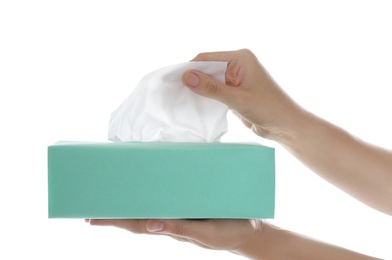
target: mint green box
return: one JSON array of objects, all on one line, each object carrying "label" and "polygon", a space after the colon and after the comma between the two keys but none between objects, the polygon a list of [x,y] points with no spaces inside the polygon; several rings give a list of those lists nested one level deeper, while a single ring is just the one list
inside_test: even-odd
[{"label": "mint green box", "polygon": [[245,219],[274,217],[275,187],[275,168],[274,149],[256,144],[208,143],[127,142],[115,143],[59,142],[48,147],[48,196],[49,218],[130,218],[134,219],[159,218],[181,218],[194,219],[217,218],[236,218]]}]

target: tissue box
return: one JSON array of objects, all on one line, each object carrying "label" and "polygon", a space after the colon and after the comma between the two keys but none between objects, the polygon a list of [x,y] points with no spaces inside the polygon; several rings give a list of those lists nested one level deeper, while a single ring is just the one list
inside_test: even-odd
[{"label": "tissue box", "polygon": [[131,218],[135,219],[158,218],[181,218],[194,219],[217,218],[274,218],[275,186],[275,170],[274,149],[256,144],[205,143],[128,142],[114,143],[59,142],[48,147],[48,196],[49,218]]}]

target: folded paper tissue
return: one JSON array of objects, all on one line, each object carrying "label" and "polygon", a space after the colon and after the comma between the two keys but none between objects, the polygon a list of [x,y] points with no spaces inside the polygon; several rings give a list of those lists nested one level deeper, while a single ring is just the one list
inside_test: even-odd
[{"label": "folded paper tissue", "polygon": [[219,143],[220,138],[227,130],[226,116],[228,109],[225,105],[214,100],[199,96],[183,86],[181,82],[182,74],[187,70],[194,69],[205,73],[223,82],[227,64],[222,62],[189,62],[164,68],[153,72],[144,77],[131,94],[112,114],[109,125],[109,143],[59,142],[48,147],[48,180],[49,218],[189,218],[272,218],[274,214],[275,190],[275,168],[274,149],[257,144]]},{"label": "folded paper tissue", "polygon": [[191,69],[201,71],[212,76],[219,81],[224,82],[225,74],[227,63],[223,62],[189,62],[166,67],[153,72],[145,76],[136,87],[129,97],[112,114],[109,125],[109,140],[115,141],[153,141],[176,142],[204,142],[219,141],[221,136],[227,131],[227,122],[226,115],[228,110],[227,106],[220,102],[196,94],[183,86],[181,79],[184,72]]}]

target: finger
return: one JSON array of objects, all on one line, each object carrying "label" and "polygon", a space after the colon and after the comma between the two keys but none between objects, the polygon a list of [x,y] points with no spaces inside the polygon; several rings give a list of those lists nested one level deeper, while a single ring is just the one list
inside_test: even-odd
[{"label": "finger", "polygon": [[91,224],[89,225],[100,226],[111,226],[128,230],[128,231],[139,234],[144,234],[149,233],[146,227],[147,220],[139,219],[90,219],[89,223]]},{"label": "finger", "polygon": [[255,55],[248,49],[241,49],[239,50],[231,51],[211,52],[206,52],[198,54],[195,58],[192,59],[192,61],[218,61],[229,62],[238,58],[243,57],[255,57]]},{"label": "finger", "polygon": [[225,75],[225,83],[230,86],[238,86],[236,81],[237,79],[237,73],[242,62],[238,62],[238,60],[252,53],[249,50],[244,49],[237,51],[212,52],[208,52],[199,54],[191,61],[220,61],[228,63],[227,68]]},{"label": "finger", "polygon": [[[213,229],[213,225],[211,220],[198,221],[186,220],[158,220],[162,223],[159,225],[156,224],[157,220],[152,220],[147,224],[147,228],[150,232],[169,235],[178,239],[182,238],[186,240],[203,241],[208,240]],[[156,225],[160,227],[159,229],[155,229]]]},{"label": "finger", "polygon": [[200,95],[217,100],[225,104],[230,107],[235,107],[236,102],[238,99],[237,95],[240,91],[236,88],[231,87],[224,84],[205,74],[198,71],[192,71],[188,71],[184,73],[182,78],[183,84],[189,88],[192,91]]},{"label": "finger", "polygon": [[229,62],[234,54],[235,54],[235,51],[223,51],[221,52],[206,52],[198,54],[195,58],[192,59],[192,61],[216,61]]},{"label": "finger", "polygon": [[173,235],[169,236],[177,240],[178,241],[184,242],[188,242],[203,248],[208,249],[212,249],[212,247],[208,245],[206,245],[202,243],[201,242],[194,239],[190,239],[188,238],[186,239],[181,237],[177,237]]}]

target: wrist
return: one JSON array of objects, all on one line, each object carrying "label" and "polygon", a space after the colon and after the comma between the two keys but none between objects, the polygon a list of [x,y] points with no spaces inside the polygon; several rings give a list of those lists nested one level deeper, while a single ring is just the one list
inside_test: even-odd
[{"label": "wrist", "polygon": [[286,110],[291,112],[283,113],[282,111],[281,116],[276,116],[273,121],[259,125],[254,125],[252,129],[256,134],[262,137],[275,141],[284,146],[288,146],[300,136],[301,136],[307,126],[312,124],[314,120],[315,116],[300,107],[296,106],[288,110]]},{"label": "wrist", "polygon": [[232,252],[250,259],[267,259],[271,260],[280,259],[318,259],[322,260],[337,259],[353,259],[364,260],[379,259],[355,252],[333,245],[325,243],[321,241],[314,240],[310,238],[296,233],[281,229],[270,224],[263,223],[261,229],[254,233],[251,240],[250,238],[244,246]]}]

